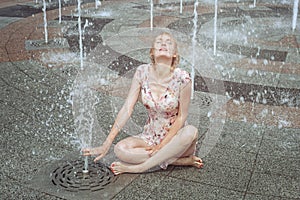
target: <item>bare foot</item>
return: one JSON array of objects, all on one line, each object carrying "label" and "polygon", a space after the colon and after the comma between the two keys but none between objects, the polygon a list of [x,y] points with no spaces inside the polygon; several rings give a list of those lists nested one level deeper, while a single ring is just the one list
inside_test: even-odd
[{"label": "bare foot", "polygon": [[196,167],[197,168],[202,168],[204,164],[203,163],[202,159],[199,158],[199,157],[193,155],[189,157],[192,157],[193,162],[192,166]]},{"label": "bare foot", "polygon": [[124,173],[139,173],[143,171],[140,171],[138,165],[134,165],[126,164],[122,162],[113,162],[110,167],[111,171],[116,175],[118,175]]},{"label": "bare foot", "polygon": [[202,168],[203,166],[203,162],[199,157],[192,155],[190,155],[190,156],[177,159],[176,161],[171,164],[171,165],[184,166],[192,166],[198,168]]}]

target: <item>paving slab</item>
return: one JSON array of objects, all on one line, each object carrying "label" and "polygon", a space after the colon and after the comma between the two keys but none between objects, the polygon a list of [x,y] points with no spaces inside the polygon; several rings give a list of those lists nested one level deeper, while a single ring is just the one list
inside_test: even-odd
[{"label": "paving slab", "polygon": [[292,14],[291,2],[262,0],[255,7],[252,1],[220,1],[218,17],[217,54],[213,56],[214,3],[206,1],[198,4],[197,61],[201,66],[196,69],[194,98],[191,103],[189,122],[198,127],[200,136],[196,153],[201,156],[204,162],[204,169],[169,166],[167,170],[162,170],[157,167],[142,174],[125,174],[118,176],[113,176],[108,167],[116,158],[113,153],[113,146],[122,139],[141,129],[147,117],[141,103],[137,105],[132,119],[116,139],[108,154],[100,163],[93,164],[90,157],[89,164],[92,173],[87,176],[82,173],[83,159],[80,154],[81,144],[73,114],[79,112],[71,105],[77,102],[73,92],[82,82],[98,88],[93,92],[98,101],[94,108],[93,115],[98,121],[97,130],[93,135],[91,145],[96,146],[101,144],[110,129],[118,110],[124,101],[124,97],[119,94],[111,94],[111,85],[121,80],[126,86],[138,65],[149,62],[148,54],[153,36],[164,29],[174,33],[179,42],[182,56],[180,66],[189,71],[192,60],[191,47],[192,43],[194,0],[184,1],[183,14],[179,14],[179,3],[170,0],[154,1],[154,31],[150,32],[150,1],[114,0],[102,1],[102,5],[96,10],[93,0],[84,0],[82,8],[82,27],[88,21],[84,43],[87,56],[84,61],[86,68],[81,70],[78,50],[77,0],[70,0],[63,4],[63,24],[57,25],[58,4],[53,1],[48,6],[50,39],[62,39],[66,44],[63,48],[47,45],[42,49],[25,48],[29,41],[44,40],[43,27],[42,3],[36,4],[32,1],[2,2],[0,7],[0,30],[1,34],[0,51],[0,87],[2,92],[0,96],[0,114],[1,198],[6,199],[185,199],[190,199],[293,200],[300,198],[300,182],[299,178],[300,132],[296,122],[300,103],[299,96],[299,19],[294,33],[289,27]]}]

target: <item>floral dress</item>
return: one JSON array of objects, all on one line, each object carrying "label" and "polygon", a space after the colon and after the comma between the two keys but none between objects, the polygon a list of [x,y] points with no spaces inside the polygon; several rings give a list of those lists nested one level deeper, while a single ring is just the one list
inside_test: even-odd
[{"label": "floral dress", "polygon": [[138,67],[136,72],[136,76],[141,86],[141,93],[142,101],[148,112],[148,119],[142,133],[138,135],[149,145],[157,145],[161,143],[165,136],[168,130],[172,125],[175,121],[179,111],[179,103],[180,91],[181,87],[191,81],[189,74],[185,71],[179,68],[176,68],[171,79],[165,86],[165,90],[162,94],[158,99],[154,99],[150,88],[149,75],[149,71],[152,64],[142,65]]}]

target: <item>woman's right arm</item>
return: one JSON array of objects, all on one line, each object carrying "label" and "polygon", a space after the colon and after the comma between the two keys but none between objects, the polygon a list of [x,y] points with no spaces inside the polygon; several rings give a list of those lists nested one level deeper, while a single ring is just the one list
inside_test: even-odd
[{"label": "woman's right arm", "polygon": [[134,109],[134,107],[138,99],[140,91],[141,86],[136,74],[137,74],[137,71],[133,78],[130,89],[124,104],[123,105],[117,116],[110,132],[105,142],[106,143],[111,144],[119,132],[123,127],[126,123],[130,117]]},{"label": "woman's right arm", "polygon": [[83,152],[85,156],[93,155],[97,155],[97,156],[94,161],[96,161],[100,159],[105,156],[109,149],[113,141],[132,114],[136,102],[137,102],[139,95],[141,87],[140,80],[140,72],[138,69],[135,73],[131,83],[131,88],[130,86],[129,92],[125,101],[117,116],[110,132],[103,144],[99,147],[92,149],[84,149]]}]

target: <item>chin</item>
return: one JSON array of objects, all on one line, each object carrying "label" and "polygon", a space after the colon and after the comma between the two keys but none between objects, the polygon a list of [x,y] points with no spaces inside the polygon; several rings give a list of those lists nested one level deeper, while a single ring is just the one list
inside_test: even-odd
[{"label": "chin", "polygon": [[162,57],[171,58],[172,56],[168,53],[159,53],[155,56],[158,58],[158,57]]}]

